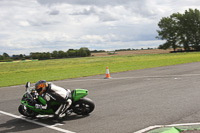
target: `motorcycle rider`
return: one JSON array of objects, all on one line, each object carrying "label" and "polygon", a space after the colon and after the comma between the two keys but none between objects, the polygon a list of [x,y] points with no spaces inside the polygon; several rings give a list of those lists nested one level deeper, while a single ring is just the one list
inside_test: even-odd
[{"label": "motorcycle rider", "polygon": [[47,103],[46,105],[38,104],[35,105],[36,108],[45,109],[51,108],[50,107],[50,100],[52,99],[57,101],[61,103],[60,107],[56,110],[55,115],[57,118],[61,118],[65,116],[65,112],[71,105],[72,101],[70,97],[71,92],[68,88],[67,90],[61,87],[57,86],[54,84],[50,82],[46,82],[46,80],[40,80],[35,84],[35,88],[39,95],[45,99]]}]

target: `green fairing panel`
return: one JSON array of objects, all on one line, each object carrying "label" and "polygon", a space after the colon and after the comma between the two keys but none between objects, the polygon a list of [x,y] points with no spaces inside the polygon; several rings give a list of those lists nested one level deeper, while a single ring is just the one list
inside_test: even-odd
[{"label": "green fairing panel", "polygon": [[48,104],[47,103],[46,100],[45,100],[40,96],[38,96],[38,100],[44,105]]},{"label": "green fairing panel", "polygon": [[[40,95],[38,98],[40,102],[44,105],[48,104],[47,103],[46,99],[45,101]],[[55,101],[52,101],[51,103],[52,107],[54,105],[60,105],[60,103]]]},{"label": "green fairing panel", "polygon": [[84,97],[84,96],[88,95],[88,90],[84,89],[75,89],[73,94],[73,98],[74,102],[79,100],[79,99]]},{"label": "green fairing panel", "polygon": [[54,114],[54,111],[51,109],[47,110],[43,110],[36,108],[34,107],[36,106],[32,106],[28,105],[29,104],[25,101],[21,101],[22,104],[25,104],[26,107],[34,111],[39,113],[40,114],[44,115],[49,114]]},{"label": "green fairing panel", "polygon": [[52,101],[51,104],[51,106],[58,105],[62,104],[61,103],[54,101]]}]

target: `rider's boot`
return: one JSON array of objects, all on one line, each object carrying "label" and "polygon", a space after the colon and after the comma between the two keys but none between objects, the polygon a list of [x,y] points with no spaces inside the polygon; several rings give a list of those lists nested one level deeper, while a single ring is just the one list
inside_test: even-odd
[{"label": "rider's boot", "polygon": [[63,118],[66,114],[65,114],[67,109],[70,107],[72,102],[71,99],[68,99],[66,104],[61,104],[60,106],[55,113],[55,117],[59,118]]},{"label": "rider's boot", "polygon": [[66,114],[67,109],[70,107],[72,102],[71,99],[68,99],[66,104],[64,104],[64,105],[61,112],[59,116],[62,117],[64,117]]}]

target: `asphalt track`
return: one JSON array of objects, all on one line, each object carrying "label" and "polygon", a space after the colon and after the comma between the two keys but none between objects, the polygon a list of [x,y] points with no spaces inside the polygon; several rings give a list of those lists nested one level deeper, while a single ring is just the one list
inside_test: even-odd
[{"label": "asphalt track", "polygon": [[[89,90],[89,97],[95,102],[96,106],[95,110],[88,116],[78,116],[74,114],[68,117],[64,120],[62,122],[58,121],[51,117],[40,117],[36,119],[29,119],[20,115],[17,109],[20,103],[21,96],[23,95],[25,89],[23,85],[8,87],[4,87],[0,88],[0,133],[16,132],[25,133],[46,132],[50,133],[61,132],[73,133],[71,132],[82,133],[131,133],[156,125],[165,125],[185,123],[194,123],[200,121],[200,62],[185,64],[155,68],[111,74],[112,79],[104,79],[105,75],[100,75],[88,77],[58,81],[53,83],[72,90],[76,88],[84,88]],[[110,68],[110,72],[112,72],[112,68]]]}]

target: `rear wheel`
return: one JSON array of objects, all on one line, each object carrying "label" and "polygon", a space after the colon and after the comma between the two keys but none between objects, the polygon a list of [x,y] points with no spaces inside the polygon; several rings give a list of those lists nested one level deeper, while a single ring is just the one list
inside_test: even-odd
[{"label": "rear wheel", "polygon": [[93,111],[95,107],[94,103],[91,99],[87,98],[83,98],[78,101],[74,103],[73,103],[72,107],[73,105],[73,112],[79,115],[87,115]]}]

